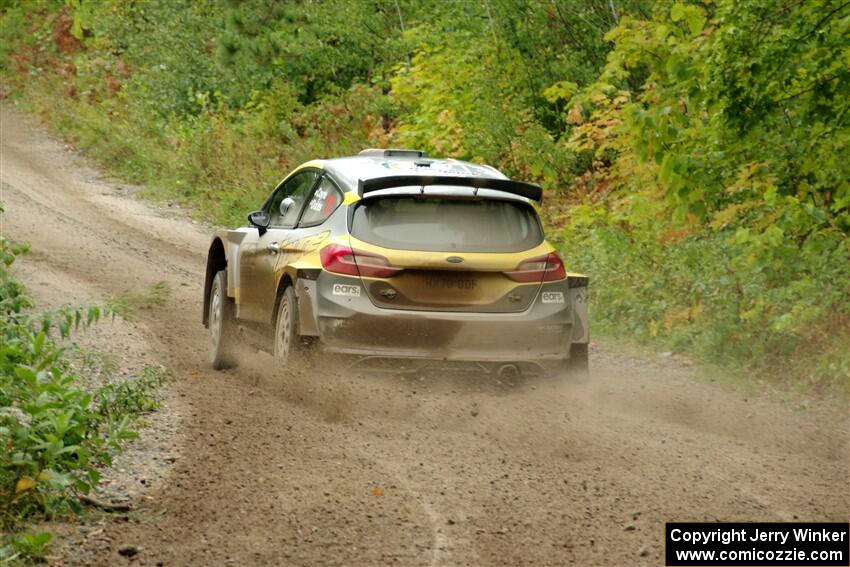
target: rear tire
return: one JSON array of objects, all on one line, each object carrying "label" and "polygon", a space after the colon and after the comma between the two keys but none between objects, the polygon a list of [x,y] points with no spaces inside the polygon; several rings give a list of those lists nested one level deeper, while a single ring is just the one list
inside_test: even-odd
[{"label": "rear tire", "polygon": [[577,383],[584,383],[588,381],[590,377],[588,343],[573,343],[570,347],[570,358],[565,361],[564,365],[569,381]]},{"label": "rear tire", "polygon": [[274,356],[279,368],[289,367],[301,355],[302,343],[298,331],[298,308],[293,286],[287,286],[283,292],[279,303],[275,327],[274,346]]},{"label": "rear tire", "polygon": [[237,337],[235,318],[235,307],[233,301],[227,296],[226,271],[222,270],[217,273],[213,281],[210,294],[209,315],[209,329],[210,339],[209,360],[214,369],[218,370],[235,366],[235,358],[234,349]]}]

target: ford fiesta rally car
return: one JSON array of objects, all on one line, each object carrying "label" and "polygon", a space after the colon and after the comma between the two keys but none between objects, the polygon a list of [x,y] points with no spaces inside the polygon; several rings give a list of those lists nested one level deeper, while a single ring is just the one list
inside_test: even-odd
[{"label": "ford fiesta rally car", "polygon": [[546,240],[535,208],[543,194],[539,186],[510,180],[494,168],[450,159],[428,159],[422,152],[407,150],[365,150],[357,156],[307,162],[293,171],[272,192],[260,208],[248,216],[250,226],[216,232],[209,247],[204,292],[203,322],[210,332],[210,360],[215,369],[230,366],[240,329],[263,338],[280,366],[289,366],[310,341],[327,352],[355,355],[357,360],[466,361],[499,373],[531,366],[538,368],[564,367],[580,376],[588,371],[587,277],[568,272],[554,248]]}]

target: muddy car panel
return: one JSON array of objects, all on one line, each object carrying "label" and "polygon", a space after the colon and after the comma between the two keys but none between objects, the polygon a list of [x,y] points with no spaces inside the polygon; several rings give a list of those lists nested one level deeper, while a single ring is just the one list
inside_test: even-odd
[{"label": "muddy car panel", "polygon": [[361,282],[355,278],[322,272],[316,283],[319,330],[324,346],[335,352],[364,355],[393,356],[479,361],[526,361],[563,359],[574,335],[574,312],[566,299],[569,294],[567,280],[537,286],[537,292],[529,307],[520,312],[504,313],[405,310],[387,309],[375,305],[369,298]]}]

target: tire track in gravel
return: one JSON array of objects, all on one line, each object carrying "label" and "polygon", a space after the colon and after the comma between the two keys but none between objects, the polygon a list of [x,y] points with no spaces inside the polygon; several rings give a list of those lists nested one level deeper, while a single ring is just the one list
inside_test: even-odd
[{"label": "tire track in gravel", "polygon": [[174,290],[166,308],[140,314],[140,324],[149,330],[147,349],[177,377],[169,392],[183,407],[184,446],[160,488],[127,520],[112,518],[96,541],[81,533],[66,546],[62,565],[127,565],[116,551],[124,543],[142,546],[134,565],[655,565],[661,562],[663,522],[675,520],[847,520],[850,507],[848,414],[827,408],[804,411],[695,380],[689,370],[673,364],[642,361],[595,349],[593,382],[577,387],[556,379],[531,381],[511,389],[471,375],[435,376],[428,380],[382,376],[356,377],[331,364],[283,377],[271,371],[271,357],[246,350],[247,362],[234,371],[214,372],[206,364],[206,338],[200,319],[204,261],[209,232],[172,210],[157,209],[100,180],[96,171],[78,161],[7,104],[0,105],[0,198],[8,207],[0,225],[3,234],[33,243],[30,269],[47,266],[52,278],[68,278],[88,288],[80,297],[104,297],[166,280]]},{"label": "tire track in gravel", "polygon": [[[429,566],[434,567],[456,563],[451,559],[454,552],[454,546],[443,527],[448,521],[436,509],[432,500],[426,492],[413,486],[412,482],[407,478],[407,474],[397,464],[384,461],[377,461],[378,465],[382,467],[401,487],[405,491],[419,504],[428,520],[432,536],[432,544],[429,551],[430,557]],[[471,545],[468,549],[475,549]],[[478,557],[471,557],[472,561]]]}]

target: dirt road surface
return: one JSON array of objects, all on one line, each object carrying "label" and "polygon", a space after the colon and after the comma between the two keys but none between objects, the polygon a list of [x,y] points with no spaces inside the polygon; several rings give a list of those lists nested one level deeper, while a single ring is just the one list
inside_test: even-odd
[{"label": "dirt road surface", "polygon": [[[138,500],[135,513],[103,519],[97,528],[72,531],[56,565],[244,566],[265,565],[475,565],[661,565],[664,521],[724,521],[849,520],[847,413],[831,409],[803,410],[692,378],[688,369],[668,362],[653,363],[595,349],[593,380],[584,386],[541,378],[511,388],[474,375],[407,378],[396,376],[351,377],[339,370],[276,376],[269,356],[257,353],[237,370],[216,373],[206,363],[206,333],[200,322],[204,262],[209,232],[174,209],[156,208],[126,194],[133,191],[109,183],[7,104],[2,107],[2,199],[7,209],[0,227],[4,235],[32,243],[32,253],[21,261],[21,272],[38,282],[35,292],[57,295],[69,302],[95,300],[166,280],[173,290],[166,307],[140,313],[132,333],[115,333],[113,350],[133,349],[170,368],[177,379],[167,387],[179,404],[180,446],[153,491]],[[140,548],[130,559],[117,552],[127,544]]]}]

